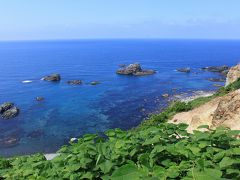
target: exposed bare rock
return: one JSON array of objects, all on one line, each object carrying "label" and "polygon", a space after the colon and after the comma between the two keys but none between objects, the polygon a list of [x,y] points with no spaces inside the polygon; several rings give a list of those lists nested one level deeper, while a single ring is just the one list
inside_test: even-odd
[{"label": "exposed bare rock", "polygon": [[180,68],[176,70],[179,72],[190,73],[191,71],[191,69],[189,68]]},{"label": "exposed bare rock", "polygon": [[2,113],[2,118],[6,119],[10,119],[16,117],[19,113],[19,109],[18,108],[14,106],[14,107],[11,108],[7,110]]},{"label": "exposed bare rock", "polygon": [[118,72],[115,73],[123,75],[131,75],[140,76],[147,75],[151,75],[157,72],[153,71],[155,70],[144,70],[142,69],[140,64],[136,63],[135,64],[131,64],[126,67],[124,67],[116,71]]},{"label": "exposed bare rock", "polygon": [[52,74],[47,76],[46,76],[42,78],[43,80],[48,81],[60,81],[61,79],[61,78],[60,74]]},{"label": "exposed bare rock", "polygon": [[78,85],[82,84],[82,81],[80,80],[71,80],[67,81],[68,84],[73,85]]},{"label": "exposed bare rock", "polygon": [[15,104],[10,102],[7,102],[3,103],[0,107],[0,113],[2,118],[5,119],[10,119],[16,117],[19,113],[19,109],[13,105]]},{"label": "exposed bare rock", "polygon": [[38,101],[43,101],[44,99],[44,97],[39,96],[35,98],[37,102]]},{"label": "exposed bare rock", "polygon": [[228,72],[229,71],[229,67],[225,65],[221,66],[212,66],[201,68],[203,70],[207,71],[220,73],[224,75],[226,75]]},{"label": "exposed bare rock", "polygon": [[236,90],[236,91],[230,93],[222,97],[218,97],[203,105],[190,111],[186,112],[179,113],[174,116],[170,122],[175,123],[184,123],[189,124],[188,131],[191,132],[195,129],[201,125],[208,125],[212,128],[218,127],[219,126],[223,126],[236,130],[240,130],[240,90]]},{"label": "exposed bare rock", "polygon": [[230,69],[227,75],[226,84],[226,86],[232,83],[238,79],[239,77],[240,79],[240,64],[239,64],[235,66]]}]

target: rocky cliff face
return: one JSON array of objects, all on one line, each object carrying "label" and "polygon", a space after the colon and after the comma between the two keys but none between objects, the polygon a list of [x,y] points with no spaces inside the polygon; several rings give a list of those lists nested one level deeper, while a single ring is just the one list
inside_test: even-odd
[{"label": "rocky cliff face", "polygon": [[229,84],[234,82],[235,81],[239,78],[240,78],[240,64],[239,64],[235,66],[230,69],[227,75],[226,84],[226,86],[229,85]]},{"label": "rocky cliff face", "polygon": [[170,122],[175,123],[184,123],[189,124],[188,131],[191,132],[195,129],[201,125],[208,125],[211,127],[209,128],[214,128],[218,126],[223,126],[236,130],[240,130],[240,89],[226,95],[222,97],[218,97],[207,103],[203,105],[188,112],[185,112],[176,114]]}]

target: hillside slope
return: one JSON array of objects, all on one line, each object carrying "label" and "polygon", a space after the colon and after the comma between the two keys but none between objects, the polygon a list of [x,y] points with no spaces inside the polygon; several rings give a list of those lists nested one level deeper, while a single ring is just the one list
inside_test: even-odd
[{"label": "hillside slope", "polygon": [[222,126],[227,127],[234,130],[240,130],[240,90],[235,91],[221,97],[217,97],[203,105],[192,110],[187,112],[182,112],[175,115],[170,121],[172,123],[185,123],[189,125],[188,130],[190,132],[191,132],[201,125],[208,125],[212,128],[217,128],[215,127]]}]

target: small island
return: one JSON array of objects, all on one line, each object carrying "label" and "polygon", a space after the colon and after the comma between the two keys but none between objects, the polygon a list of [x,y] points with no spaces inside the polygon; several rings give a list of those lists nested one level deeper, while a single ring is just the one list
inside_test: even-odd
[{"label": "small island", "polygon": [[117,74],[124,75],[131,75],[138,76],[151,75],[156,73],[156,71],[154,70],[148,70],[142,69],[141,65],[137,63],[133,63],[135,64],[131,64],[125,67],[125,66],[116,71]]}]

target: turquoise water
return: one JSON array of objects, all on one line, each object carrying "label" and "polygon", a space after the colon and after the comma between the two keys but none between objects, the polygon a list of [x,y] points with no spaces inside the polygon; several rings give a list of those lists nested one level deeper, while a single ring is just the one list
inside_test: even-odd
[{"label": "turquoise water", "polygon": [[[240,56],[240,41],[180,40],[81,40],[77,41],[40,41],[18,42],[0,42],[0,103],[11,100],[22,110],[17,118],[9,120],[0,119],[0,155],[8,156],[38,152],[54,152],[62,145],[67,143],[71,137],[79,137],[86,133],[102,132],[110,128],[116,128],[129,129],[137,125],[150,114],[159,110],[167,105],[167,101],[160,96],[164,93],[175,94],[197,90],[217,90],[206,78],[211,77],[219,77],[218,74],[200,71],[199,68],[212,65],[233,65],[239,62]],[[128,64],[134,62],[140,62],[143,68],[157,70],[155,75],[142,77],[122,76],[115,74],[119,64]],[[60,73],[62,77],[61,82],[55,83],[40,81],[42,77],[52,73]],[[180,67],[191,67],[194,71],[188,74],[176,72],[175,69]],[[83,85],[77,86],[71,86],[65,82],[73,79],[83,80]],[[16,142],[8,146],[2,142],[9,138],[14,138]],[[40,103],[35,100],[35,96],[42,96],[46,99]],[[94,86],[88,85],[92,81],[100,81],[101,84]],[[25,80],[31,80],[32,83],[21,83]],[[177,88],[176,93],[171,89]]]}]

